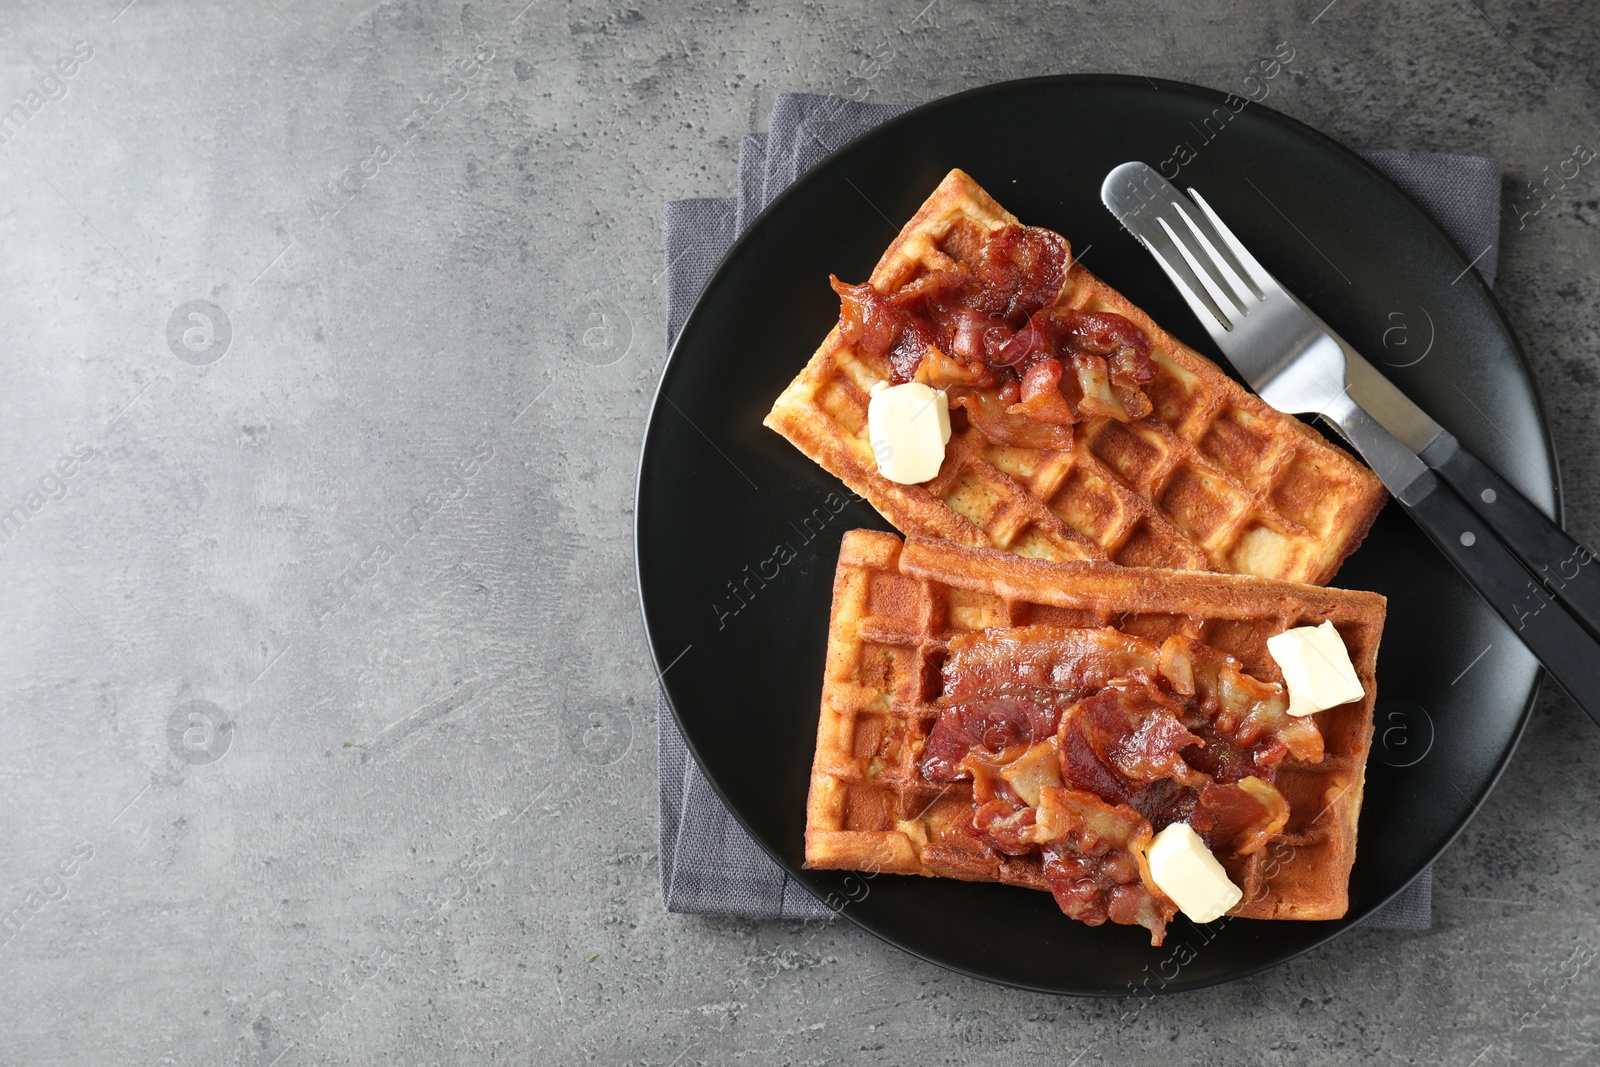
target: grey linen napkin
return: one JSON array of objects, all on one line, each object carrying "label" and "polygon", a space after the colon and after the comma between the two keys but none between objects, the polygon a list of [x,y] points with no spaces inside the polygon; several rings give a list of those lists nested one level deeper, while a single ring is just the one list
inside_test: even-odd
[{"label": "grey linen napkin", "polygon": [[[688,752],[664,698],[657,695],[661,894],[665,909],[672,912],[768,919],[828,918],[834,913],[779,868],[733,818]],[[739,147],[739,197],[668,202],[664,218],[668,344],[674,341],[692,305],[733,240],[780,191],[838,147],[907,108],[864,104],[826,96],[787,93],[776,98],[767,133],[745,135]],[[1377,150],[1364,157],[1408,193],[1448,233],[1489,285],[1495,279],[1500,215],[1500,167],[1492,158]],[[1363,924],[1370,926],[1424,931],[1431,925],[1431,869]]]}]

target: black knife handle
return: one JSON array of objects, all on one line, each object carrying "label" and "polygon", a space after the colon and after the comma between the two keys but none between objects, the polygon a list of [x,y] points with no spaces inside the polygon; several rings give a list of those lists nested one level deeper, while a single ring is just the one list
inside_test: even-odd
[{"label": "black knife handle", "polygon": [[1467,504],[1430,471],[1424,471],[1400,496],[1401,502],[1417,523],[1511,628],[1556,680],[1593,720],[1600,724],[1600,643],[1554,600],[1545,586],[1535,579],[1486,524]]},{"label": "black knife handle", "polygon": [[1600,570],[1593,553],[1555,523],[1513,487],[1445,431],[1419,457],[1449,484],[1559,602],[1594,633],[1600,636]]}]

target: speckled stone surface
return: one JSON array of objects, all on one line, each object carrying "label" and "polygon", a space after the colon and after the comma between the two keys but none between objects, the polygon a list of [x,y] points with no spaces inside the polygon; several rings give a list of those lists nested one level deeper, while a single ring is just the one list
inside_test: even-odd
[{"label": "speckled stone surface", "polygon": [[1245,983],[1151,1002],[1058,1000],[985,986],[916,961],[845,924],[759,924],[664,915],[658,902],[652,673],[635,602],[631,561],[632,475],[649,399],[664,358],[659,221],[665,200],[732,193],[739,141],[791,89],[907,104],[1006,77],[1077,71],[1135,71],[1232,89],[1281,41],[1297,56],[1266,102],[1359,149],[1398,147],[1492,155],[1504,161],[1507,200],[1497,290],[1536,368],[1562,457],[1570,523],[1581,532],[1599,523],[1600,163],[1571,164],[1600,143],[1597,21],[1582,2],[1069,4],[692,3],[269,3],[215,7],[161,0],[13,4],[0,27],[0,651],[0,1064],[969,1063],[1591,1063],[1600,1053],[1598,731],[1560,693],[1547,693],[1501,786],[1435,872],[1435,929],[1419,934],[1364,930]]}]

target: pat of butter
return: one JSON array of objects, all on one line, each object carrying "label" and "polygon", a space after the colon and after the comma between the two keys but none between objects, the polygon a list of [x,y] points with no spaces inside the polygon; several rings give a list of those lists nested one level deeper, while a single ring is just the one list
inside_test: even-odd
[{"label": "pat of butter", "polygon": [[1330,621],[1324,621],[1320,626],[1294,628],[1270,638],[1266,642],[1269,652],[1282,671],[1290,695],[1289,715],[1304,716],[1362,699],[1364,690],[1351,661],[1346,646]]},{"label": "pat of butter", "polygon": [[1155,835],[1147,854],[1151,876],[1160,890],[1165,894],[1193,921],[1206,924],[1222,916],[1240,901],[1243,893],[1229,878],[1226,872],[1203,841],[1187,823],[1173,823]]},{"label": "pat of butter", "polygon": [[881,475],[902,485],[927,482],[938,474],[951,433],[947,395],[942,391],[914,382],[892,386],[881,381],[872,387],[868,415],[869,438]]}]

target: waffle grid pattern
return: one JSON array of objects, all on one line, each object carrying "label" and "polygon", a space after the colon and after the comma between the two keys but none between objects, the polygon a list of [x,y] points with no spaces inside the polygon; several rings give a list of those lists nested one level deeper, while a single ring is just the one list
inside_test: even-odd
[{"label": "waffle grid pattern", "polygon": [[1289,627],[1331,619],[1344,637],[1368,696],[1360,703],[1318,714],[1327,754],[1318,765],[1286,759],[1276,777],[1292,811],[1284,832],[1270,846],[1247,858],[1223,858],[1245,896],[1232,915],[1255,918],[1327,919],[1344,915],[1375,696],[1374,668],[1384,614],[1383,597],[1369,593],[1322,589],[1243,576],[1025,560],[1004,553],[913,537],[904,544],[892,534],[854,530],[845,535],[835,581],[821,719],[808,803],[807,866],[950,877],[1047,889],[1038,859],[1007,857],[987,848],[971,832],[971,785],[929,783],[916,770],[921,747],[937,716],[941,666],[951,637],[963,631],[1028,624],[1110,626],[1157,643],[1176,633],[1188,634],[1234,655],[1257,677],[1282,680],[1264,645],[1267,637]]},{"label": "waffle grid pattern", "polygon": [[[900,530],[1050,560],[1110,560],[1124,565],[1217,570],[1316,583],[1326,582],[1364,537],[1386,496],[1373,473],[1293,418],[1274,411],[1163,329],[1074,260],[1057,304],[1075,309],[1114,312],[1132,319],[1151,338],[1158,377],[1147,389],[1155,408],[1151,416],[1132,425],[1100,417],[1077,425],[1074,450],[1063,452],[998,445],[969,426],[954,433],[938,478],[918,486],[899,486],[878,475],[866,428],[870,387],[888,376],[887,364],[853,350],[835,329],[773,408],[766,422],[869,500]],[[966,175],[954,170],[890,246],[870,278],[875,287],[890,292],[938,264],[988,230],[1017,222]]]}]

